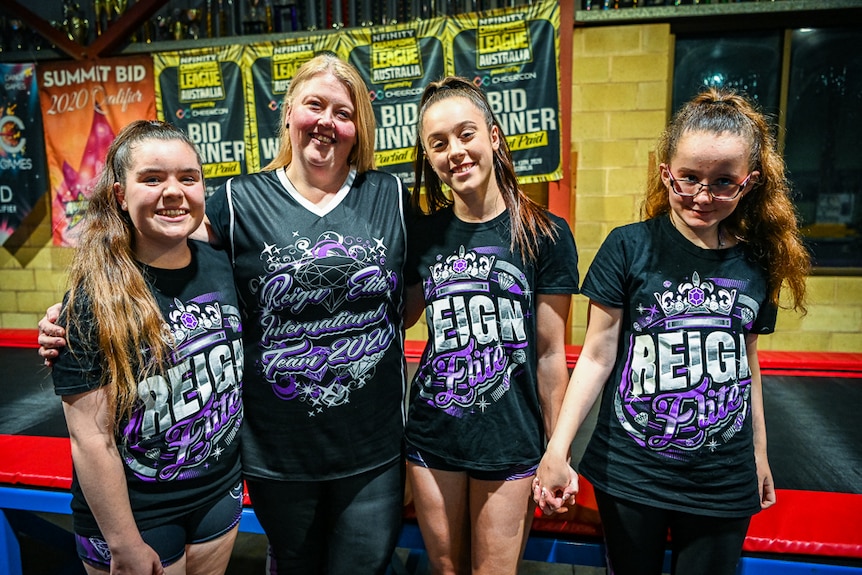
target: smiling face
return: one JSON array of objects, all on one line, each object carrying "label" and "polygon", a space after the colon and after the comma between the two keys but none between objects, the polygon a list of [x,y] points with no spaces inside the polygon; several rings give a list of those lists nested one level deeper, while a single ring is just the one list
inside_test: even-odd
[{"label": "smiling face", "polygon": [[123,183],[114,183],[114,192],[122,210],[128,212],[134,227],[134,247],[137,258],[144,263],[158,262],[164,254],[176,250],[185,252],[187,237],[201,225],[204,216],[205,192],[201,168],[196,152],[186,143],[180,140],[145,139],[131,147],[132,160]]},{"label": "smiling face", "polygon": [[498,193],[494,170],[494,154],[500,145],[500,131],[495,125],[489,129],[484,116],[480,109],[466,97],[454,96],[439,100],[426,109],[422,118],[421,139],[427,157],[434,170],[443,182],[451,188],[458,198],[470,202],[468,196],[477,195],[484,199],[489,192]]},{"label": "smiling face", "polygon": [[706,184],[723,183],[742,183],[749,174],[749,144],[743,137],[730,134],[699,131],[688,131],[680,137],[675,153],[669,163],[660,165],[662,179],[667,187],[672,219],[677,228],[692,241],[707,247],[717,247],[719,223],[733,213],[742,197],[749,192],[759,173],[753,171],[751,179],[735,199],[728,201],[717,201],[711,198],[705,187],[695,197],[682,197],[673,191],[670,175],[677,181],[690,180]]},{"label": "smiling face", "polygon": [[337,78],[329,72],[325,72],[311,78],[298,88],[293,96],[286,115],[292,147],[292,157],[291,168],[298,167],[309,170],[322,169],[342,174],[349,168],[348,159],[353,148],[357,142],[357,132],[355,122],[355,107],[347,87]]}]

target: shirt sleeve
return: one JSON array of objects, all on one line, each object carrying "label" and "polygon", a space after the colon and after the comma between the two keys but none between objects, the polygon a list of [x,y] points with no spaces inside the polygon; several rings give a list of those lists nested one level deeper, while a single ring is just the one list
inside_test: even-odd
[{"label": "shirt sleeve", "polygon": [[[93,390],[102,385],[102,375],[101,352],[98,346],[98,336],[88,297],[78,297],[71,315],[77,319],[65,325],[67,345],[59,350],[59,355],[54,364],[52,374],[55,394],[60,396],[73,395]],[[68,293],[66,295],[60,317],[62,321],[67,317]]]},{"label": "shirt sleeve", "polygon": [[537,293],[552,294],[579,294],[578,254],[572,233],[566,221],[561,218],[549,214],[557,233],[556,238],[544,237],[542,243],[543,248],[538,260],[538,280],[536,288]]},{"label": "shirt sleeve", "polygon": [[624,253],[622,235],[618,229],[614,229],[608,236],[600,247],[585,277],[581,292],[591,299],[601,304],[614,308],[622,308],[625,304],[625,272],[627,268]]},{"label": "shirt sleeve", "polygon": [[778,307],[774,304],[767,300],[760,309],[750,331],[751,333],[760,334],[770,334],[774,332],[777,319]]},{"label": "shirt sleeve", "polygon": [[227,192],[230,180],[223,184],[210,196],[206,200],[206,214],[213,232],[220,241],[221,245],[226,248],[229,248],[228,235],[229,211]]}]

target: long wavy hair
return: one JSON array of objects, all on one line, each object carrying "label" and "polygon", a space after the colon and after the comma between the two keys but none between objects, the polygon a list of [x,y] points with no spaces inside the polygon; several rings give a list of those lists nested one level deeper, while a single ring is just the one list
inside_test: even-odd
[{"label": "long wavy hair", "polygon": [[[733,213],[721,222],[724,229],[748,246],[750,253],[767,273],[770,300],[778,306],[780,289],[785,285],[789,288],[793,309],[805,313],[806,280],[810,270],[810,256],[802,241],[783,159],[777,150],[776,142],[766,117],[753,103],[739,94],[729,90],[709,88],[701,92],[678,111],[658,141],[656,152],[656,162],[668,164],[675,155],[682,136],[690,132],[703,132],[739,136],[749,143],[748,170],[761,172],[750,191],[742,197]],[[661,177],[660,170],[655,169],[650,177],[642,209],[643,217],[652,218],[670,213],[669,192]]]},{"label": "long wavy hair", "polygon": [[348,163],[356,167],[358,172],[362,173],[375,167],[374,151],[376,122],[366,84],[354,66],[330,52],[322,52],[300,66],[293,78],[283,100],[279,133],[279,149],[273,160],[262,170],[273,170],[290,165],[292,158],[292,145],[287,124],[287,116],[297,91],[310,80],[321,74],[330,73],[338,79],[348,90],[354,107],[354,122],[356,127],[357,141],[348,157]]},{"label": "long wavy hair", "polygon": [[[424,115],[431,106],[449,98],[458,97],[467,99],[482,113],[489,131],[496,126],[500,134],[500,145],[493,155],[493,172],[511,220],[511,238],[510,249],[513,253],[520,252],[527,262],[535,262],[539,252],[540,237],[545,236],[556,239],[557,231],[551,222],[545,209],[528,197],[518,184],[513,161],[503,130],[490,105],[484,92],[464,77],[450,76],[428,84],[420,99],[414,163],[415,182],[411,202],[416,212],[431,214],[454,205],[454,200],[444,191],[442,181],[433,169],[424,151],[422,136]],[[427,197],[427,207],[422,205],[421,188],[423,180]]]},{"label": "long wavy hair", "polygon": [[138,399],[137,384],[145,376],[161,369],[170,352],[171,341],[165,320],[135,258],[134,226],[128,212],[122,210],[115,194],[114,183],[125,186],[127,175],[133,164],[135,148],[145,140],[181,141],[194,150],[200,165],[201,158],[195,146],[185,133],[172,125],[160,121],[138,120],[124,127],[113,141],[107,153],[105,166],[97,181],[84,217],[76,251],[68,274],[69,288],[67,301],[60,319],[61,324],[86,332],[88,328],[81,324],[76,312],[83,305],[89,305],[94,319],[98,346],[102,353],[102,383],[108,391],[109,407],[116,416],[111,423],[113,431],[120,421],[131,414]]}]

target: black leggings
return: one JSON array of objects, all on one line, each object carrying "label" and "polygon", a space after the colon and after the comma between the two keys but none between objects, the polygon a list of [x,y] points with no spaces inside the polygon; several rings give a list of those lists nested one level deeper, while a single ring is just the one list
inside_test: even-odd
[{"label": "black leggings", "polygon": [[670,572],[682,575],[734,575],[750,520],[749,516],[738,518],[713,517],[657,508],[620,499],[595,490],[606,543],[609,575],[660,575],[663,571],[665,549],[668,544],[667,535],[670,530],[672,555]]},{"label": "black leggings", "polygon": [[257,516],[269,540],[269,574],[336,575],[383,575],[388,567],[400,533],[403,508],[404,462],[399,459],[384,466],[358,475],[339,479],[314,481],[271,481],[247,478],[249,494]]}]

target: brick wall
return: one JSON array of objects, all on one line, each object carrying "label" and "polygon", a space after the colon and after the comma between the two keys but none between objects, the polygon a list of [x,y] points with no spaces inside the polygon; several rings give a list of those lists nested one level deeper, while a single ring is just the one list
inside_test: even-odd
[{"label": "brick wall", "polygon": [[45,193],[22,224],[0,249],[0,330],[36,329],[37,322],[48,306],[61,300],[66,287],[66,270],[72,255],[72,249],[55,247],[52,242],[49,194]]},{"label": "brick wall", "polygon": [[[673,41],[668,24],[574,29],[573,39],[572,134],[572,150],[577,152],[577,185],[574,227],[580,258],[580,270],[583,277],[604,237],[615,226],[637,221],[653,144],[668,120],[671,98]],[[49,205],[46,197],[0,251],[0,329],[33,329],[46,306],[61,299],[71,249],[54,247],[51,242]],[[809,314],[804,318],[785,310],[780,313],[776,333],[760,339],[762,350],[859,352],[862,348],[862,277],[816,276],[810,278]],[[582,344],[588,303],[580,295],[574,301],[570,343]],[[408,331],[408,339],[425,339],[424,321]]]},{"label": "brick wall", "polygon": [[[583,278],[598,248],[612,228],[638,220],[641,200],[646,183],[651,151],[658,136],[668,121],[672,79],[672,39],[668,25],[605,27],[575,29],[573,38],[572,89],[572,150],[577,152],[577,193],[574,224],[575,236],[579,251],[579,269]],[[587,300],[576,296],[573,308],[571,342],[582,344],[586,321]]]}]

